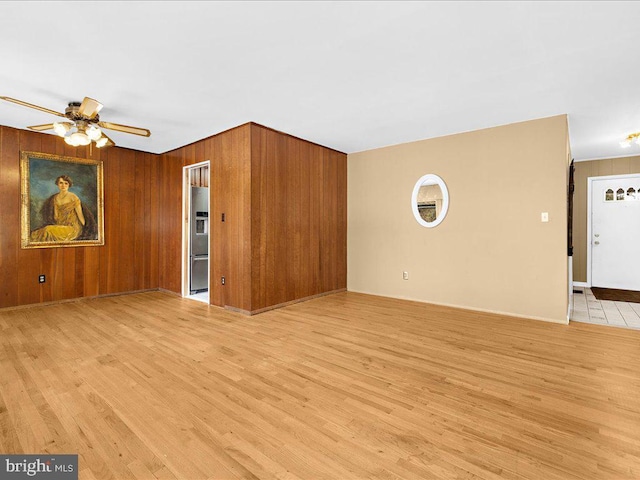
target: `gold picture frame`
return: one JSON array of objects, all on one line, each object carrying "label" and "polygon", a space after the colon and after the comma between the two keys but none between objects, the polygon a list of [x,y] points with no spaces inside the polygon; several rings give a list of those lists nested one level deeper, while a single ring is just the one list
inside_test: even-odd
[{"label": "gold picture frame", "polygon": [[42,248],[104,245],[103,161],[54,155],[36,152],[22,151],[20,163],[21,187],[21,239],[22,248]]}]

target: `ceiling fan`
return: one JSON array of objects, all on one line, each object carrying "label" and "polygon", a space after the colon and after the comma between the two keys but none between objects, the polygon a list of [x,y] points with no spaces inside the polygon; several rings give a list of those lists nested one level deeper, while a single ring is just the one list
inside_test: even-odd
[{"label": "ceiling fan", "polygon": [[85,146],[94,141],[98,148],[116,145],[101,129],[107,129],[132,134],[149,137],[152,133],[147,129],[100,121],[99,112],[103,106],[100,102],[88,97],[81,102],[69,102],[64,114],[42,107],[9,97],[0,96],[0,99],[20,105],[39,110],[54,115],[68,119],[69,121],[51,123],[26,127],[35,131],[43,131],[53,129],[57,135],[64,138],[66,143],[73,146]]}]

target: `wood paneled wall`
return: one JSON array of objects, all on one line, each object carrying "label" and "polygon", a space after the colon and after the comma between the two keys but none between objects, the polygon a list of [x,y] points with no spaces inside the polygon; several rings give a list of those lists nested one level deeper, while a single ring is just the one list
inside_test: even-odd
[{"label": "wood paneled wall", "polygon": [[347,158],[345,154],[254,124],[252,128],[252,250],[252,296],[251,311],[258,311],[267,307],[327,292],[346,288],[346,203]]},{"label": "wood paneled wall", "polygon": [[159,209],[160,214],[159,227],[159,287],[177,293],[181,292],[182,259],[181,255],[182,243],[182,227],[183,223],[182,206],[182,186],[184,158],[184,152],[179,150],[160,155]]},{"label": "wood paneled wall", "polygon": [[[182,226],[182,192],[183,174],[182,167],[210,160],[210,229],[210,303],[219,306],[228,306],[250,312],[251,302],[251,275],[250,260],[245,253],[250,244],[250,125],[246,124],[162,155],[163,222],[161,237],[163,241],[161,249],[161,288],[177,292],[181,292]],[[225,286],[221,284],[221,276],[225,276]],[[220,221],[225,212],[225,222]]]},{"label": "wood paneled wall", "polygon": [[[2,223],[0,230],[0,307],[5,307],[116,293],[158,288],[159,267],[158,256],[159,192],[157,188],[159,173],[157,155],[115,147],[103,150],[71,147],[55,136],[0,126],[0,216]],[[105,246],[98,246],[33,249],[22,249],[20,234],[20,154],[23,150],[75,157],[103,160],[104,176],[104,204]],[[46,283],[38,284],[39,274],[46,274]]]},{"label": "wood paneled wall", "polygon": [[[214,305],[232,307],[245,311],[251,311],[251,267],[248,252],[251,242],[251,225],[250,221],[251,201],[250,171],[251,167],[250,142],[250,125],[243,125],[212,138],[210,192],[211,196],[210,221],[210,231],[214,232],[211,238],[210,275],[211,280],[210,303]],[[221,276],[225,276],[225,286],[221,282]],[[225,222],[220,221],[224,212]]]},{"label": "wood paneled wall", "polygon": [[[161,272],[160,287],[180,293],[181,243],[182,167],[210,159],[210,279],[210,304],[233,308],[248,312],[256,312],[272,306],[319,294],[346,288],[346,155],[253,123],[249,123],[162,155],[162,181]],[[221,276],[225,276],[225,286],[221,285]],[[225,223],[221,222],[221,214],[225,213]]]},{"label": "wood paneled wall", "polygon": [[[183,167],[207,160],[211,160],[210,171],[210,300],[212,304],[252,312],[307,297],[346,288],[346,155],[252,123],[248,123],[190,145],[159,155],[114,147],[105,150],[70,147],[54,136],[0,126],[0,217],[4,221],[0,233],[0,308],[19,305],[157,288],[180,293],[182,288],[182,238],[184,213],[182,209]],[[20,249],[20,154],[22,150],[104,160],[105,246],[40,249]],[[47,283],[37,284],[39,274],[46,274]]]},{"label": "wood paneled wall", "polygon": [[640,156],[578,162],[575,163],[574,181],[575,185],[573,222],[573,244],[574,248],[573,265],[573,280],[579,282],[587,282],[587,207],[588,203],[587,194],[588,178],[591,177],[640,173]]}]

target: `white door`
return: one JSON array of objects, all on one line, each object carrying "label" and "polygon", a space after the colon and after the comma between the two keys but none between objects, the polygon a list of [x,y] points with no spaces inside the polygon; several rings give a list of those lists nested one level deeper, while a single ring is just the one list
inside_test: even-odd
[{"label": "white door", "polygon": [[626,177],[619,176],[592,180],[591,191],[591,285],[597,287],[633,290],[640,290],[640,174]]}]

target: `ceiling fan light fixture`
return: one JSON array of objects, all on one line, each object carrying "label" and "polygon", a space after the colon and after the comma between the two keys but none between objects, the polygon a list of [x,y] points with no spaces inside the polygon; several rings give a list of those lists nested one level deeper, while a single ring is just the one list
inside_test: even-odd
[{"label": "ceiling fan light fixture", "polygon": [[620,142],[620,146],[623,148],[627,148],[631,146],[632,143],[637,143],[635,144],[640,145],[640,132],[635,132],[637,133],[632,133],[628,135],[624,141]]},{"label": "ceiling fan light fixture", "polygon": [[102,132],[98,127],[94,125],[90,125],[86,130],[87,135],[91,140],[96,141],[102,137]]},{"label": "ceiling fan light fixture", "polygon": [[40,132],[53,129],[55,134],[63,138],[67,144],[75,147],[90,145],[93,140],[99,148],[115,146],[114,142],[101,129],[112,130],[147,137],[152,134],[148,129],[101,121],[99,115],[103,107],[101,103],[94,99],[87,97],[81,102],[69,102],[67,108],[62,113],[9,97],[0,96],[0,100],[2,100],[37,110],[70,120],[63,122],[57,122],[40,125],[28,126],[27,128],[33,131]]},{"label": "ceiling fan light fixture", "polygon": [[97,148],[101,148],[107,145],[108,141],[107,137],[103,137],[105,136],[102,137],[95,141],[96,145]]},{"label": "ceiling fan light fixture", "polygon": [[65,137],[65,142],[70,145],[75,146],[85,146],[90,144],[91,142],[90,138],[83,132],[79,132],[72,133],[69,137]]},{"label": "ceiling fan light fixture", "polygon": [[54,130],[57,135],[64,138],[69,131],[71,127],[68,123],[54,122],[53,125]]}]

